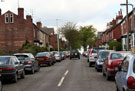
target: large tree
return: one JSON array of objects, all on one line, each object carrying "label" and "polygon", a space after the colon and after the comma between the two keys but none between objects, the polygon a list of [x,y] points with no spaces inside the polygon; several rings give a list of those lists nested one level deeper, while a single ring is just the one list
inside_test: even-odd
[{"label": "large tree", "polygon": [[71,49],[79,49],[81,47],[80,42],[80,33],[77,29],[76,24],[72,23],[73,22],[69,22],[67,23],[62,27],[59,29],[59,31],[65,38],[68,42],[70,50]]},{"label": "large tree", "polygon": [[96,33],[95,35],[96,29],[91,25],[89,26],[80,27],[80,31],[81,37],[82,45],[85,51],[87,50],[87,46],[89,45],[89,47],[92,47],[93,43],[94,43],[96,38]]}]

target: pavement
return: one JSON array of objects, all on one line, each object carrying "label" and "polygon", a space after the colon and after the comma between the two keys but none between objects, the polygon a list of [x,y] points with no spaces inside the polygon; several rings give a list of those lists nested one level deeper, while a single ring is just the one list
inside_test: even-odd
[{"label": "pavement", "polygon": [[80,58],[82,59],[73,59],[71,60],[68,58],[61,62],[58,62],[52,66],[48,67],[41,67],[40,71],[35,73],[36,74],[26,74],[25,79],[19,79],[17,83],[14,83],[6,81],[7,82],[3,84],[3,91],[116,91],[115,84],[116,83],[112,80],[113,81],[108,81],[103,77],[101,72],[96,72],[95,68],[93,67],[89,67],[88,63],[87,62],[87,58],[83,57]]}]

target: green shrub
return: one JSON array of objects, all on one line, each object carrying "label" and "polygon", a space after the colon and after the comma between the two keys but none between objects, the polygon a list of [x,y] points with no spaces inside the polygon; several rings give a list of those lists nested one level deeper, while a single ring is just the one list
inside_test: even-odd
[{"label": "green shrub", "polygon": [[109,42],[108,45],[109,45],[109,49],[112,50],[121,51],[122,50],[122,46],[120,42],[114,41],[113,42]]}]

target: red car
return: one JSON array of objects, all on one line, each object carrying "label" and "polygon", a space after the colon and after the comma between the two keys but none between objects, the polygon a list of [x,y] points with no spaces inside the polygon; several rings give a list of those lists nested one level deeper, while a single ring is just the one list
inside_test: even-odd
[{"label": "red car", "polygon": [[39,52],[41,53],[37,53],[36,58],[37,59],[40,66],[45,65],[49,65],[50,66],[54,64],[53,58],[52,58],[50,53],[48,52]]},{"label": "red car", "polygon": [[119,66],[119,63],[122,63],[123,57],[121,53],[119,52],[110,52],[109,55],[104,61],[102,71],[104,77],[105,75],[107,80],[108,80],[112,77],[115,77],[117,71],[115,71],[115,68]]}]

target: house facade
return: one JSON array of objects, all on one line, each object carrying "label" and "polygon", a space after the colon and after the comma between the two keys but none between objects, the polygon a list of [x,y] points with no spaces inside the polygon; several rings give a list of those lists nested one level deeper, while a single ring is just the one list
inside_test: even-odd
[{"label": "house facade", "polygon": [[2,10],[0,10],[0,49],[4,50],[8,50],[15,51],[20,49],[27,39],[31,44],[33,42],[34,44],[34,42],[38,44],[39,45],[45,46],[44,42],[45,40],[45,35],[47,35],[43,32],[41,32],[40,28],[37,22],[37,27],[33,22],[32,17],[29,15],[26,16],[26,19],[24,19],[24,9],[22,8],[18,8],[18,14],[16,14],[10,11],[5,12],[7,13],[1,14]]}]

